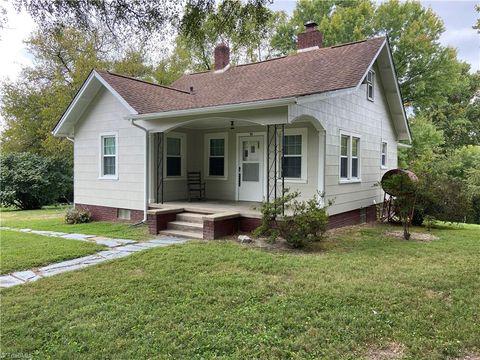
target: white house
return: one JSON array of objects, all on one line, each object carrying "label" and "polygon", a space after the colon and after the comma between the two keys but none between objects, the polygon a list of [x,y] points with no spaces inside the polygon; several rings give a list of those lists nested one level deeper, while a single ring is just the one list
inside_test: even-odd
[{"label": "white house", "polygon": [[[329,211],[332,226],[340,226],[375,219],[374,203],[381,201],[381,190],[374,185],[386,170],[397,167],[397,149],[400,139],[407,142],[411,140],[388,40],[383,37],[323,48],[321,34],[314,23],[307,23],[305,32],[298,36],[298,52],[286,56],[244,65],[230,65],[228,47],[222,44],[215,49],[215,70],[185,75],[168,87],[101,70],[93,70],[54,129],[53,135],[71,138],[74,143],[74,200],[76,206],[89,209],[95,219],[148,221],[151,231],[157,233],[166,229],[172,233],[208,238],[214,238],[240,230],[249,231],[259,223],[258,202],[271,200],[286,188],[300,191],[303,198],[310,198],[318,191],[335,202]],[[199,171],[205,184],[205,201],[189,202],[187,174]]]}]

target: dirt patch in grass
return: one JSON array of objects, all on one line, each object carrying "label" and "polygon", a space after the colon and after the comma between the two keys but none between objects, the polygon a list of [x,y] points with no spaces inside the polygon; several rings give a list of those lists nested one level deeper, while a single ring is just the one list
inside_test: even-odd
[{"label": "dirt patch in grass", "polygon": [[480,355],[469,353],[470,354],[466,354],[466,355],[454,358],[453,360],[480,360]]},{"label": "dirt patch in grass", "polygon": [[[424,233],[420,233],[412,232],[411,235],[410,239],[413,240],[427,242],[440,239],[438,237],[432,234]],[[388,232],[384,234],[387,236],[394,237],[403,239],[403,231],[391,231],[393,232]]]},{"label": "dirt patch in grass", "polygon": [[388,360],[401,359],[403,356],[405,351],[405,347],[403,344],[392,342],[386,347],[379,348],[377,347],[372,347],[368,350],[367,355],[367,359],[372,360]]}]

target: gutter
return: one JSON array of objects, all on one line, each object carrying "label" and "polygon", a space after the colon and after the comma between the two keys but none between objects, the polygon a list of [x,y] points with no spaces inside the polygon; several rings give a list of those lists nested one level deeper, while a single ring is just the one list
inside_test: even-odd
[{"label": "gutter", "polygon": [[149,198],[148,200],[149,180],[149,176],[148,172],[149,168],[149,139],[148,137],[149,133],[147,129],[135,123],[133,119],[130,120],[131,125],[140,129],[145,132],[145,147],[144,170],[144,215],[143,219],[140,223],[147,223],[148,210]]},{"label": "gutter", "polygon": [[206,114],[214,112],[217,113],[245,110],[264,108],[294,104],[298,97],[289,97],[285,98],[268,100],[256,101],[234,104],[222,105],[188,109],[142,114],[132,114],[126,117],[127,119],[134,120],[145,120],[166,118]]}]

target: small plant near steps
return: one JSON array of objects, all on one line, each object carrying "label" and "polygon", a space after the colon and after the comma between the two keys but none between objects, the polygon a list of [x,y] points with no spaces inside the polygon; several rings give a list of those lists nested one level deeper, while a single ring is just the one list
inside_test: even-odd
[{"label": "small plant near steps", "polygon": [[190,238],[199,239],[203,239],[203,217],[207,214],[199,213],[184,212],[176,214],[176,220],[168,223],[167,225],[167,229],[160,231],[160,234],[165,235],[169,235]]}]

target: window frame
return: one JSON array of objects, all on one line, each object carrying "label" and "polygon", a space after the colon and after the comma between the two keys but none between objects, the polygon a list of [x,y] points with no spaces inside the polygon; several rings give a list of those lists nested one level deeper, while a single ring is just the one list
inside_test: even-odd
[{"label": "window frame", "polygon": [[[291,136],[300,135],[302,144],[300,158],[301,156],[301,178],[284,177],[284,181],[290,183],[307,183],[308,169],[307,170],[308,158],[308,128],[289,128],[284,130],[284,136]],[[281,130],[278,135],[279,152],[278,171],[278,181],[282,181],[282,158],[283,144]],[[295,157],[300,155],[288,155],[285,157]]]},{"label": "window frame", "polygon": [[[164,180],[177,180],[186,179],[186,165],[187,143],[187,137],[185,133],[170,132],[165,134],[164,149]],[[172,157],[180,157],[181,161],[180,172],[180,176],[167,176],[167,158],[169,157],[167,153],[168,149],[168,138],[173,138],[180,139],[180,156],[176,156],[172,155]]]},{"label": "window frame", "polygon": [[[119,147],[118,138],[118,132],[106,132],[99,134],[99,175],[98,179],[105,180],[118,180],[119,169],[118,168],[118,145]],[[115,138],[115,155],[104,155],[104,138],[111,138]],[[104,174],[104,157],[115,157],[115,174]]]},{"label": "window frame", "polygon": [[[374,102],[375,94],[375,85],[374,87],[375,81],[375,71],[372,69],[370,69],[367,73],[366,78],[366,82],[367,100]],[[370,98],[370,93],[369,89],[371,88],[371,91],[372,95]],[[370,80],[369,78],[370,76]]]},{"label": "window frame", "polygon": [[[359,183],[362,181],[361,178],[362,173],[361,170],[362,161],[361,160],[362,148],[362,144],[361,135],[354,133],[341,130],[339,135],[338,158],[339,159],[338,168],[339,184],[352,183]],[[341,176],[341,159],[345,157],[341,153],[341,142],[342,136],[346,136],[349,140],[347,146],[347,178]],[[358,172],[357,177],[352,177],[352,166],[354,157],[357,159]],[[357,138],[358,142],[357,157],[352,156],[353,142],[353,138]]]},{"label": "window frame", "polygon": [[[228,133],[224,132],[220,133],[211,133],[205,134],[204,139],[205,149],[204,156],[205,161],[204,162],[204,173],[205,179],[212,180],[228,180],[228,137]],[[224,162],[224,172],[223,176],[210,175],[210,156],[210,148],[212,139],[224,139],[224,156],[223,154]],[[215,157],[221,157],[219,156],[212,156]]]},{"label": "window frame", "polygon": [[[384,140],[381,141],[380,158],[380,165],[381,169],[387,169],[388,167],[388,142]],[[384,145],[385,147],[385,152],[384,149]]]}]

